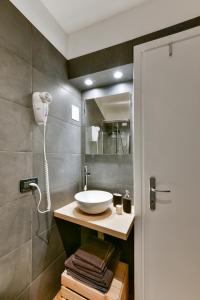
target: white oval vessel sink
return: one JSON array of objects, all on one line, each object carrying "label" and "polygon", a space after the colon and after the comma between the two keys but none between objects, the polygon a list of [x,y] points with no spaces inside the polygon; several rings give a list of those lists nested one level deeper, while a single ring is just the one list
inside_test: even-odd
[{"label": "white oval vessel sink", "polygon": [[111,204],[113,197],[111,193],[103,191],[95,190],[90,190],[86,191],[83,191],[78,193],[74,195],[75,200],[77,200],[79,208],[83,211],[89,214],[98,214],[103,212],[108,208],[109,204]]}]

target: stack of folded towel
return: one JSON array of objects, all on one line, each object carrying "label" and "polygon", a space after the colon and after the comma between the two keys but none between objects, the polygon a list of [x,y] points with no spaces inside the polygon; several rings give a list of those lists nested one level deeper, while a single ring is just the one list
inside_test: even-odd
[{"label": "stack of folded towel", "polygon": [[82,246],[72,255],[65,261],[65,266],[67,270],[68,275],[104,293],[108,291],[112,281],[114,275],[115,269],[119,260],[120,253],[111,243],[95,238],[91,238],[87,243]]}]

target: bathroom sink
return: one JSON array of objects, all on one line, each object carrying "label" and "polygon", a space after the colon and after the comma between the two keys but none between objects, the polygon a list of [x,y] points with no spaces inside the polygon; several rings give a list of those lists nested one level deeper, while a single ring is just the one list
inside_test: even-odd
[{"label": "bathroom sink", "polygon": [[74,197],[75,199],[78,203],[79,208],[83,211],[89,214],[98,214],[104,212],[108,207],[111,202],[113,197],[111,193],[103,191],[95,190],[90,190],[86,191],[83,191],[76,194],[75,195]]}]

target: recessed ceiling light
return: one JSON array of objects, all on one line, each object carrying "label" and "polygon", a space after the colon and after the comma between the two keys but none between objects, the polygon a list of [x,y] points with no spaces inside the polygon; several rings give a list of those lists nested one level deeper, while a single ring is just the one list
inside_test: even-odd
[{"label": "recessed ceiling light", "polygon": [[122,78],[123,74],[121,71],[116,71],[113,75],[115,79],[119,79]]},{"label": "recessed ceiling light", "polygon": [[85,85],[89,86],[93,85],[93,81],[89,78],[88,78],[84,81]]}]

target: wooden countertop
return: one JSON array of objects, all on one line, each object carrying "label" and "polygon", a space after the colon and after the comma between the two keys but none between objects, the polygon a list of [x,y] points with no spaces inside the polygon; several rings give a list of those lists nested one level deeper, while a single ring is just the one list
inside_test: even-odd
[{"label": "wooden countertop", "polygon": [[107,210],[103,213],[96,215],[90,215],[83,212],[78,208],[76,200],[73,202],[54,211],[54,217],[64,220],[86,227],[106,234],[125,240],[127,240],[130,232],[132,228],[134,219],[134,206],[132,206],[132,214],[123,213],[122,215],[117,215],[115,207],[114,208],[112,203]]}]

